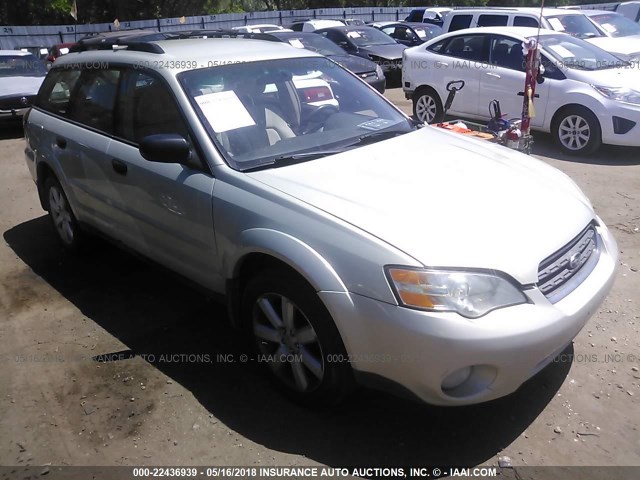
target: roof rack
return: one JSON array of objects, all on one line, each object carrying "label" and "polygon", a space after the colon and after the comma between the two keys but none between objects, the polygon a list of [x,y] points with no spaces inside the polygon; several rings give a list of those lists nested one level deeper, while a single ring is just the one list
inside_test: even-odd
[{"label": "roof rack", "polygon": [[112,51],[123,50],[141,52],[151,53],[156,54],[164,54],[165,52],[158,44],[150,42],[144,42],[124,41],[111,44],[106,44],[98,49],[101,50],[114,50]]}]

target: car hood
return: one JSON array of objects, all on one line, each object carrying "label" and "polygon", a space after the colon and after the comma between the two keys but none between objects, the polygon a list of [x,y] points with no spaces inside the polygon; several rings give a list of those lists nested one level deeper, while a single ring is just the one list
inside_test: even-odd
[{"label": "car hood", "polygon": [[37,94],[40,87],[43,82],[45,77],[19,76],[12,77],[0,77],[0,97],[16,95],[33,95]]},{"label": "car hood", "polygon": [[539,262],[569,242],[595,217],[590,203],[574,183],[564,174],[538,160],[487,142],[467,139],[458,134],[438,130],[434,127],[426,127],[418,131],[314,161],[250,173],[251,177],[295,198],[331,214],[379,238],[428,266],[494,269],[505,272],[524,284],[536,283]]},{"label": "car hood", "polygon": [[592,71],[572,70],[570,74],[571,77],[589,84],[612,87],[626,87],[631,89],[638,90],[640,83],[640,72],[637,68],[637,64],[632,63],[628,67],[610,68]]},{"label": "car hood", "polygon": [[348,70],[356,74],[375,71],[377,65],[373,62],[362,57],[351,55],[333,55],[328,57]]},{"label": "car hood", "polygon": [[640,36],[633,35],[635,36],[617,37],[597,37],[586,40],[610,53],[616,54],[627,55],[640,52]]},{"label": "car hood", "polygon": [[360,51],[368,54],[372,54],[388,60],[397,60],[402,58],[402,53],[407,47],[404,45],[395,43],[397,44],[376,45],[364,47],[360,47]]}]

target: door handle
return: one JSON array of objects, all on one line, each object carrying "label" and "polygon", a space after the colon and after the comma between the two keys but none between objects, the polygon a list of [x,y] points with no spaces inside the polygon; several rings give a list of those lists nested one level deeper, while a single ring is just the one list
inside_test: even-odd
[{"label": "door handle", "polygon": [[65,149],[67,145],[67,140],[62,137],[56,137],[56,144],[59,148],[64,149]]},{"label": "door handle", "polygon": [[115,172],[121,175],[126,175],[127,173],[128,168],[126,164],[120,160],[116,159],[112,159],[112,167]]},{"label": "door handle", "polygon": [[448,67],[449,65],[448,63],[439,61],[436,61],[435,64],[435,66],[439,68],[440,67]]},{"label": "door handle", "polygon": [[486,75],[491,77],[498,78],[498,79],[502,77],[498,74],[490,72],[486,72]]}]

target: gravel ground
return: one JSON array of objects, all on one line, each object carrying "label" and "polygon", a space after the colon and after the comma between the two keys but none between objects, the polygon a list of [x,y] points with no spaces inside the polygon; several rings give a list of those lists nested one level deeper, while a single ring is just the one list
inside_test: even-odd
[{"label": "gravel ground", "polygon": [[[24,142],[20,128],[0,129],[0,206],[0,226],[5,241],[0,246],[0,395],[0,465],[382,465],[441,464],[464,465],[507,465],[640,465],[639,399],[640,395],[640,229],[640,159],[637,149],[605,148],[589,159],[564,158],[544,135],[537,135],[533,154],[570,175],[587,193],[601,218],[612,228],[620,247],[620,263],[613,291],[569,349],[557,360],[509,397],[477,406],[449,409],[416,404],[372,391],[359,391],[344,405],[333,411],[309,411],[292,404],[278,394],[255,365],[220,361],[218,355],[241,354],[246,341],[224,324],[225,308],[176,280],[175,276],[98,240],[90,252],[76,258],[61,250],[42,209],[23,159]],[[411,107],[398,90],[391,90],[386,95],[407,112]],[[116,361],[99,362],[101,355],[120,352]]]}]

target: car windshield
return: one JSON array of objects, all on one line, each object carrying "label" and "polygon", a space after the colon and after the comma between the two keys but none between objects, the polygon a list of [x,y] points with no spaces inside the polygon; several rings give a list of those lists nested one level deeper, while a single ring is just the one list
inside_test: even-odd
[{"label": "car windshield", "polygon": [[233,64],[181,72],[178,77],[208,133],[231,167],[241,170],[272,167],[291,162],[308,160],[336,153],[368,143],[408,132],[415,128],[409,120],[375,92],[335,63],[323,57],[283,59]]},{"label": "car windshield", "polygon": [[345,51],[333,42],[325,37],[315,34],[310,33],[305,35],[275,35],[282,40],[297,48],[303,48],[326,56],[339,55],[345,55]]},{"label": "car windshield", "polygon": [[32,76],[37,77],[46,76],[47,71],[42,61],[41,61],[31,54],[27,55],[6,55],[0,56],[0,77]]},{"label": "car windshield", "polygon": [[565,35],[541,35],[539,41],[542,46],[545,50],[556,62],[561,67],[565,67],[580,70],[600,70],[617,67],[627,64],[619,58],[586,41],[575,38]]},{"label": "car windshield", "polygon": [[368,27],[360,29],[351,29],[345,32],[345,33],[353,43],[360,47],[365,47],[377,45],[394,44],[396,43],[390,36],[372,27]]},{"label": "car windshield", "polygon": [[615,13],[604,13],[602,14],[593,15],[589,17],[595,22],[611,37],[623,37],[633,35],[640,35],[640,25],[639,25],[628,18],[622,15]]},{"label": "car windshield", "polygon": [[433,38],[442,34],[442,28],[438,26],[434,25],[426,25],[423,27],[421,26],[413,28],[418,36],[419,36],[421,40],[425,40]]},{"label": "car windshield", "polygon": [[581,39],[588,38],[600,37],[605,35],[583,14],[570,14],[568,15],[562,15],[547,17],[547,19],[553,30],[560,32],[566,33]]}]

